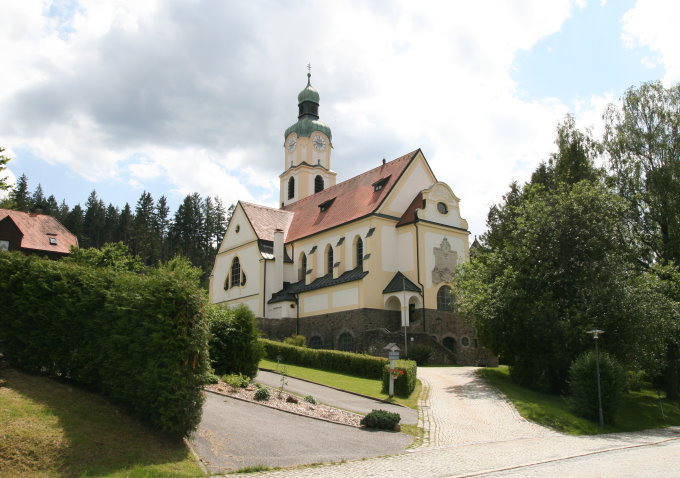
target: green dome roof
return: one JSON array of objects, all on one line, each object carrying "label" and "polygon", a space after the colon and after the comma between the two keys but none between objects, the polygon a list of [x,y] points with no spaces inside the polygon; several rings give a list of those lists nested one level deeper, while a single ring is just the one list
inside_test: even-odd
[{"label": "green dome roof", "polygon": [[319,104],[320,97],[316,89],[311,86],[311,74],[308,73],[308,81],[307,85],[298,95],[298,103],[302,103],[306,101],[315,102],[313,103]]},{"label": "green dome roof", "polygon": [[316,131],[324,133],[332,142],[332,136],[330,127],[317,120],[305,117],[300,119],[300,120],[285,130],[284,138],[287,138],[289,134],[296,133],[298,137],[311,137],[311,134]]}]

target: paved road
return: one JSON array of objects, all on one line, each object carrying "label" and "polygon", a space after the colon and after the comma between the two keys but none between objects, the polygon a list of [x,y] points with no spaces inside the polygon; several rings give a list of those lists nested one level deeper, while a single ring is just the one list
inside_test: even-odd
[{"label": "paved road", "polygon": [[[287,377],[285,389],[300,396],[312,395],[320,402],[334,407],[365,414],[374,409],[381,409],[397,413],[401,416],[401,424],[418,424],[418,414],[416,410],[406,407],[391,404],[369,398],[340,391],[324,386],[289,377]],[[281,375],[274,373],[260,370],[254,380],[274,388],[280,387]]]},{"label": "paved road", "polygon": [[330,462],[401,453],[412,441],[412,437],[397,432],[371,431],[335,424],[287,413],[267,407],[207,392],[202,419],[198,429],[190,439],[192,446],[211,473],[231,471],[249,466],[263,465],[271,467],[280,467],[323,462]]},{"label": "paved road", "polygon": [[[401,478],[436,478],[474,476],[497,477],[610,477],[676,477],[680,468],[680,427],[642,432],[577,437],[560,434],[523,420],[503,399],[474,377],[474,368],[427,368],[419,370],[419,375],[430,389],[429,399],[422,404],[426,407],[423,425],[429,429],[429,439],[421,448],[394,456],[370,459],[320,467],[276,471],[242,476],[260,476],[268,478],[349,478],[378,477]],[[457,407],[459,411],[450,410],[452,406]]]}]

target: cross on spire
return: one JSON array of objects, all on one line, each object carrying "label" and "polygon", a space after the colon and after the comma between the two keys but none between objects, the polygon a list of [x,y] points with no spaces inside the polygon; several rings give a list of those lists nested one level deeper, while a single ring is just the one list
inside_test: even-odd
[{"label": "cross on spire", "polygon": [[308,75],[307,73],[308,79],[308,86],[311,86],[311,63],[308,63],[307,67],[308,69]]}]

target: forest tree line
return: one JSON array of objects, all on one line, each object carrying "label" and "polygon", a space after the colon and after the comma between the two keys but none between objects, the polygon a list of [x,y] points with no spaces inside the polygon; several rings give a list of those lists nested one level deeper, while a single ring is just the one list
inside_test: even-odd
[{"label": "forest tree line", "polygon": [[39,183],[31,193],[27,176],[22,174],[10,192],[8,198],[0,202],[0,207],[28,212],[41,212],[55,217],[77,237],[80,248],[99,248],[108,243],[122,242],[148,266],[163,263],[177,255],[184,256],[203,272],[204,283],[211,271],[215,255],[226,230],[228,220],[234,207],[225,208],[219,197],[203,197],[197,193],[187,195],[174,214],[171,214],[166,197],[162,195],[156,201],[149,192],[144,191],[133,208],[127,203],[121,208],[110,203],[106,204],[93,189],[84,205],[77,204],[71,209],[64,199],[59,203],[53,194],[47,195]]}]

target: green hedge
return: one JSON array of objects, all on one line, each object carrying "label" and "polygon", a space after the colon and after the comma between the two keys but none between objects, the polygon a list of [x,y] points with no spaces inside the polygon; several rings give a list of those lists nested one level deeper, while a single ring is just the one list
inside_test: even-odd
[{"label": "green hedge", "polygon": [[0,252],[0,296],[2,300],[0,319],[0,347],[11,364],[27,371],[70,379],[98,390],[161,430],[176,435],[186,435],[199,424],[203,400],[201,389],[208,372],[206,296],[189,277],[188,264],[178,260],[143,275],[106,268],[94,268],[66,261],[52,261],[10,252]]},{"label": "green hedge", "polygon": [[266,339],[261,339],[265,349],[266,358],[276,361],[279,354],[284,363],[309,367],[329,371],[343,373],[355,376],[376,379],[381,379],[383,366],[388,363],[388,359],[367,355],[333,350],[304,348]]},{"label": "green hedge", "polygon": [[259,363],[264,354],[263,346],[258,340],[260,333],[256,325],[256,320],[254,315],[246,305],[240,305],[233,309],[227,309],[211,304],[208,309],[209,313],[211,337],[209,342],[210,356],[215,373],[219,375],[236,374],[242,374],[252,379],[257,373]]},{"label": "green hedge", "polygon": [[[409,397],[416,387],[417,375],[417,365],[415,361],[409,360],[397,360],[395,363],[395,368],[404,372],[405,373],[397,378],[394,383],[394,392],[396,396],[405,397]],[[389,393],[389,363],[382,368],[382,393]]]}]

